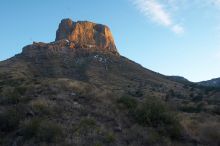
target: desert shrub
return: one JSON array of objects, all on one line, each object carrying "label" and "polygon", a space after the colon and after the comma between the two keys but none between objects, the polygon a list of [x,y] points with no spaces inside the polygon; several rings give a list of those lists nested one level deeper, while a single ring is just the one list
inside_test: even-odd
[{"label": "desert shrub", "polygon": [[166,101],[167,100],[171,98],[175,98],[173,97],[177,98],[182,99],[186,98],[185,95],[184,95],[179,92],[175,91],[172,89],[170,89],[167,93],[165,97],[166,97]]},{"label": "desert shrub", "polygon": [[160,99],[154,97],[150,97],[146,98],[146,100],[142,102],[138,102],[135,98],[127,96],[122,96],[118,101],[119,104],[121,104],[127,108],[129,112],[128,112],[130,117],[137,123],[143,126],[148,127],[153,127],[157,129],[161,134],[169,136],[172,138],[179,138],[181,135],[181,127],[179,121],[175,112],[171,111],[164,101],[163,103]]},{"label": "desert shrub", "polygon": [[124,96],[118,99],[118,103],[121,104],[127,108],[131,110],[135,109],[137,107],[138,103],[136,99],[132,97],[128,96]]},{"label": "desert shrub", "polygon": [[162,102],[156,101],[156,100],[152,98],[153,99],[149,100],[148,99],[143,103],[141,104],[135,109],[134,114],[135,118],[139,124],[144,125],[148,125],[155,126],[160,125],[165,119],[166,115],[166,110],[167,110]]},{"label": "desert shrub", "polygon": [[[161,119],[163,115],[162,115],[163,113],[159,111],[162,111],[163,109],[159,107],[157,107],[153,105],[141,105],[141,107],[137,108],[134,113],[135,118],[138,123],[142,125],[149,125],[153,126],[153,125],[155,126],[159,124],[158,122],[162,122]],[[158,113],[157,111],[158,109]]]},{"label": "desert shrub", "polygon": [[203,104],[200,104],[196,105],[183,105],[179,107],[180,111],[181,111],[189,113],[198,113],[202,111],[203,109]]},{"label": "desert shrub", "polygon": [[161,135],[171,137],[169,138],[175,139],[179,139],[181,137],[182,133],[182,128],[179,122],[179,121],[172,117],[170,118],[173,119],[169,124],[166,124],[157,128],[158,131]]},{"label": "desert shrub", "polygon": [[113,143],[116,139],[116,137],[113,132],[108,132],[105,136],[104,142],[105,141],[107,143]]},{"label": "desert shrub", "polygon": [[26,93],[27,87],[23,86],[18,86],[20,87],[16,87],[14,90],[14,93],[21,95],[24,95]]},{"label": "desert shrub", "polygon": [[180,136],[181,132],[181,128],[177,117],[175,113],[171,111],[165,103],[156,98],[148,98],[136,108],[132,114],[137,123],[144,126],[151,126],[156,128],[162,132],[160,133],[165,135],[169,134],[169,136],[173,138],[177,138]]},{"label": "desert shrub", "polygon": [[104,145],[100,142],[95,142],[94,146],[102,146]]},{"label": "desert shrub", "polygon": [[[167,140],[171,138],[176,139],[180,138],[181,134],[182,134],[180,122],[178,118],[177,113],[171,110],[169,106],[164,102],[158,98],[154,97],[146,97],[144,101],[140,101],[138,102],[135,98],[127,96],[122,96],[118,101],[118,102],[120,106],[121,104],[128,109],[128,114],[132,121],[144,127],[150,127],[156,130],[155,135],[153,135],[149,136],[150,140],[152,137],[152,142],[158,138],[156,137],[167,137]],[[159,134],[160,136],[156,135]]]},{"label": "desert shrub", "polygon": [[199,94],[193,97],[192,100],[192,101],[197,102],[202,101],[204,97],[200,92]]},{"label": "desert shrub", "polygon": [[73,133],[75,138],[78,143],[82,143],[78,145],[102,145],[104,143],[105,135],[105,130],[104,132],[103,127],[100,127],[97,123],[96,119],[92,117],[81,117],[81,120],[75,125],[72,128]]},{"label": "desert shrub", "polygon": [[135,89],[137,90],[127,92],[132,96],[137,97],[142,97],[144,95],[142,91],[139,89]]},{"label": "desert shrub", "polygon": [[159,133],[157,133],[159,132],[153,129],[151,129],[150,128],[149,133],[147,138],[148,144],[152,144],[157,143],[161,140],[161,137]]},{"label": "desert shrub", "polygon": [[49,143],[58,142],[63,138],[63,134],[62,129],[59,125],[53,122],[48,120],[44,120],[39,118],[33,118],[35,119],[30,119],[30,120],[25,122],[22,126],[22,135],[24,136],[25,140],[33,139],[38,142],[45,142]]},{"label": "desert shrub", "polygon": [[76,135],[81,135],[85,136],[92,135],[97,132],[97,124],[95,119],[88,117],[84,117],[86,118],[82,118],[79,122],[79,123],[75,125],[73,129],[74,129],[74,133],[78,134]]},{"label": "desert shrub", "polygon": [[175,95],[175,93],[173,89],[170,89],[167,94],[171,97],[174,97]]},{"label": "desert shrub", "polygon": [[14,88],[12,87],[7,87],[3,88],[3,89],[1,93],[1,97],[2,96],[0,100],[0,103],[3,104],[17,104],[19,102],[19,98],[18,93],[17,95],[14,91]]},{"label": "desert shrub", "polygon": [[18,104],[20,102],[25,102],[29,100],[29,98],[28,98],[24,96],[23,96],[26,92],[27,88],[23,86],[18,86],[20,87],[7,87],[3,88],[2,94],[1,92],[2,98],[0,99],[0,103],[3,104]]},{"label": "desert shrub", "polygon": [[36,118],[26,121],[25,120],[22,126],[22,133],[25,138],[26,139],[30,139],[36,136],[37,134],[38,128],[39,128],[41,123],[41,119],[37,118]]},{"label": "desert shrub", "polygon": [[9,132],[15,130],[17,128],[22,117],[21,116],[15,109],[10,109],[1,113],[0,114],[0,130],[5,132]]},{"label": "desert shrub", "polygon": [[81,120],[79,124],[78,128],[82,128],[85,129],[83,128],[87,129],[92,128],[96,126],[96,122],[95,119],[91,118],[85,118],[81,119]]}]

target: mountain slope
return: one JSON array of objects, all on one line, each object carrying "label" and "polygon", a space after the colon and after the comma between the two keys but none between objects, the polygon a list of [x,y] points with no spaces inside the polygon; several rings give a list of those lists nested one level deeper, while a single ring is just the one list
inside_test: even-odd
[{"label": "mountain slope", "polygon": [[206,81],[199,82],[198,84],[205,86],[212,87],[220,87],[220,78],[216,78],[214,79],[213,79]]},{"label": "mountain slope", "polygon": [[[219,119],[218,112],[212,113],[216,103],[214,104],[208,104],[212,96],[217,94],[218,92],[211,90],[204,96],[205,92],[203,89],[168,79],[167,77],[144,68],[140,65],[120,55],[115,47],[114,40],[108,27],[90,22],[73,22],[69,19],[64,19],[59,26],[57,33],[56,41],[49,43],[34,43],[23,48],[22,53],[0,63],[0,142],[1,145],[35,146],[40,145],[75,145],[79,146],[116,145],[120,146],[125,145],[194,145],[201,143],[214,145],[218,144],[218,134],[216,139],[209,138],[201,139],[204,135],[200,136],[196,135],[187,128],[191,126],[191,120],[203,117],[202,113],[209,115],[213,122]],[[202,127],[205,123],[210,122],[209,119],[203,119],[203,125],[196,124]],[[219,128],[217,121],[211,128]]]}]

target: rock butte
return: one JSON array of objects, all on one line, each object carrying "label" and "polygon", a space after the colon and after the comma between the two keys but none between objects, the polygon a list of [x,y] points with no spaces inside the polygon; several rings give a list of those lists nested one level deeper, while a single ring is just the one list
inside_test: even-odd
[{"label": "rock butte", "polygon": [[107,26],[100,24],[92,23],[94,22],[82,21],[74,22],[70,19],[63,19],[59,25],[59,27],[56,33],[56,39],[54,40],[58,41],[64,39],[66,39],[80,46],[85,47],[95,48],[112,52],[117,52],[117,51],[112,34],[110,30]]},{"label": "rock butte", "polygon": [[107,26],[101,24],[97,24],[92,22],[84,21],[79,21],[75,22],[70,19],[63,19],[59,25],[58,29],[56,32],[56,37],[55,42],[47,43],[40,43],[42,42],[37,43],[35,42],[31,45],[29,45],[23,48],[23,54],[30,57],[30,56],[33,57],[37,55],[48,54],[52,53],[71,54],[76,54],[73,52],[98,52],[109,53],[117,55],[119,55],[119,54],[115,45],[114,40],[112,34],[110,30]]}]

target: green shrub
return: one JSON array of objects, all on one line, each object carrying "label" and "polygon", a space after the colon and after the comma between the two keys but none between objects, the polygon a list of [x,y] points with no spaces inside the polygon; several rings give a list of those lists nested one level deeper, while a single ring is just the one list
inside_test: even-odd
[{"label": "green shrub", "polygon": [[121,97],[119,100],[118,98],[118,103],[121,104],[127,108],[131,110],[136,108],[138,103],[136,99],[132,97],[128,96],[125,96]]},{"label": "green shrub", "polygon": [[113,132],[108,132],[105,137],[105,142],[108,143],[113,143],[114,142],[116,138]]},{"label": "green shrub", "polygon": [[82,136],[88,135],[97,131],[97,125],[95,119],[88,117],[84,117],[86,118],[83,118],[79,121],[80,122],[73,127],[74,133],[75,131],[77,135],[84,135]]},{"label": "green shrub", "polygon": [[81,120],[78,126],[78,129],[86,129],[84,130],[88,129],[93,128],[96,126],[96,122],[95,119],[91,118],[85,118],[81,119]]},{"label": "green shrub", "polygon": [[135,98],[127,96],[122,96],[118,101],[119,104],[121,104],[126,107],[129,111],[129,115],[134,121],[140,125],[147,127],[152,127],[158,130],[160,134],[163,134],[164,136],[168,136],[172,138],[179,138],[181,135],[181,127],[178,119],[176,113],[170,110],[166,103],[157,98],[153,97],[146,98],[144,102],[138,102]]},{"label": "green shrub", "polygon": [[163,124],[164,121],[165,123],[166,113],[166,109],[163,103],[157,101],[153,99],[151,100],[147,100],[138,107],[136,108],[134,112],[134,116],[137,122],[142,125],[148,125],[156,127],[157,126]]},{"label": "green shrub", "polygon": [[158,99],[154,98],[147,98],[145,102],[141,103],[133,112],[132,114],[137,123],[144,126],[149,126],[159,129],[157,130],[161,130],[161,134],[168,135],[173,138],[177,138],[180,136],[181,132],[181,128],[177,117],[174,112],[170,111],[166,104]]}]

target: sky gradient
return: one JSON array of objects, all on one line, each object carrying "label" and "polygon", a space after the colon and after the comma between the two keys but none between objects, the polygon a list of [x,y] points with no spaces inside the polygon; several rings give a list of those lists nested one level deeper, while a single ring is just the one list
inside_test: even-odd
[{"label": "sky gradient", "polygon": [[74,21],[81,20],[86,20],[108,25],[113,33],[116,45],[120,54],[138,63],[147,68],[165,75],[180,75],[192,81],[198,81],[207,80],[213,78],[220,77],[220,0],[109,0],[107,1],[101,0],[21,0],[0,0],[0,16],[1,22],[0,33],[0,60],[4,60],[11,57],[20,52],[25,45],[32,44],[33,41],[50,42],[54,41],[59,22],[64,18],[70,18]]}]

